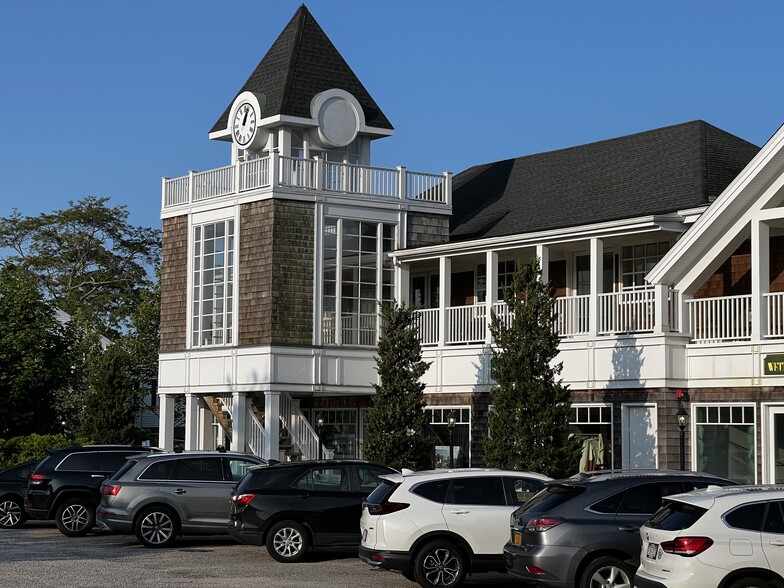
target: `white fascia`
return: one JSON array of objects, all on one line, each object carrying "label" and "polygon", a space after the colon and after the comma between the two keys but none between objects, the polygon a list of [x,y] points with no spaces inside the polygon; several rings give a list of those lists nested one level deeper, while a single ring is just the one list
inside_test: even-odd
[{"label": "white fascia", "polygon": [[682,219],[677,213],[666,215],[657,215],[626,219],[524,234],[473,240],[465,242],[454,242],[406,250],[398,250],[392,253],[392,257],[398,262],[406,262],[431,259],[447,255],[451,256],[471,254],[491,250],[496,251],[538,245],[548,245],[587,240],[594,237],[603,238],[668,230],[680,231],[684,230]]},{"label": "white fascia", "polygon": [[[317,119],[284,115],[276,115],[274,116],[262,118],[257,126],[271,128],[283,125],[305,127],[317,127],[318,123]],[[364,125],[359,126],[359,133],[367,135],[382,137],[383,136],[391,136],[395,133],[393,129],[386,129]],[[231,135],[229,127],[225,129],[212,132],[208,135],[209,139],[226,140],[231,140]]]}]

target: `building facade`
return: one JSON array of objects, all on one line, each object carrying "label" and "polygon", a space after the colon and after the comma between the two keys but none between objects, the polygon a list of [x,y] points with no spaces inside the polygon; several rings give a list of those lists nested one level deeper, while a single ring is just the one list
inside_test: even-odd
[{"label": "building facade", "polygon": [[[562,375],[572,394],[571,428],[584,448],[580,469],[684,466],[751,482],[784,481],[784,257],[777,255],[782,243],[780,131],[762,149],[700,120],[567,149],[476,166],[454,176],[372,166],[372,142],[393,135],[393,126],[303,5],[213,126],[209,138],[228,143],[230,165],[163,181],[163,228],[162,309],[159,395],[162,447],[174,446],[174,400],[185,397],[185,447],[194,449],[223,444],[269,458],[362,457],[364,415],[374,393],[378,303],[400,300],[416,306],[425,359],[432,364],[425,377],[436,464],[482,465],[482,442],[491,401],[489,316],[504,315],[503,288],[509,284],[516,264],[538,256],[545,279],[555,286]],[[678,425],[677,412],[687,415],[683,430]]]}]

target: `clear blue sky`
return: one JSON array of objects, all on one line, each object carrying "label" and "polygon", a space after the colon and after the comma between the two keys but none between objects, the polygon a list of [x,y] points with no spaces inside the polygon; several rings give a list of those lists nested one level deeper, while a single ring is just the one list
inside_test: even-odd
[{"label": "clear blue sky", "polygon": [[[701,0],[628,1],[600,0],[558,1],[310,0],[309,9],[396,128],[395,136],[374,142],[374,164],[431,172],[460,171],[472,165],[585,143],[701,118],[761,146],[784,121],[784,53],[781,42],[784,2]],[[110,196],[112,204],[127,204],[134,224],[160,227],[160,179],[225,165],[231,159],[228,144],[208,140],[207,133],[301,3],[285,0],[206,1],[202,0],[0,0],[0,113],[4,120],[0,149],[0,217],[16,208],[29,216],[56,210],[87,195]]]}]

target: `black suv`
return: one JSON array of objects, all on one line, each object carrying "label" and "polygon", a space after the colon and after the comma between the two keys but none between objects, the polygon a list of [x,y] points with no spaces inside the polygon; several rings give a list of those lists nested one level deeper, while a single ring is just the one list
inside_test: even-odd
[{"label": "black suv", "polygon": [[27,518],[24,506],[27,493],[28,477],[38,460],[32,460],[0,471],[0,528],[14,528],[20,526]]},{"label": "black suv", "polygon": [[51,450],[32,472],[29,479],[26,509],[32,519],[55,520],[57,527],[64,535],[72,537],[86,535],[95,524],[96,508],[100,501],[99,489],[102,482],[124,464],[127,457],[141,453],[160,450],[148,447],[128,445],[94,445],[90,446],[75,446]]},{"label": "black suv", "polygon": [[303,560],[311,546],[354,546],[360,543],[360,520],[362,503],[379,483],[379,476],[394,473],[393,469],[383,465],[354,460],[323,460],[319,461],[280,463],[266,467],[252,468],[239,483],[233,497],[229,521],[229,533],[240,542],[257,545],[265,545],[273,558],[281,562],[295,562]]},{"label": "black suv", "polygon": [[511,539],[504,548],[504,559],[508,572],[529,582],[550,587],[609,588],[613,586],[631,586],[640,555],[640,528],[662,504],[662,497],[712,485],[725,486],[735,482],[704,473],[660,470],[630,470],[579,474],[571,478],[548,483],[546,488],[513,513],[511,521]]}]

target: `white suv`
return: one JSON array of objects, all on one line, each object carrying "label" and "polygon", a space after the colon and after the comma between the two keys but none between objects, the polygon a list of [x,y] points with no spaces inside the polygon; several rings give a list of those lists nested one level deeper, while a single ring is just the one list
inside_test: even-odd
[{"label": "white suv", "polygon": [[639,529],[642,541],[641,562],[633,583],[638,588],[771,588],[784,586],[784,485],[744,486],[711,487],[665,498],[663,507]]},{"label": "white suv", "polygon": [[367,563],[373,566],[400,571],[407,578],[425,587],[458,587],[468,574],[489,571],[504,571],[503,548],[509,537],[509,518],[513,511],[542,489],[550,478],[536,473],[490,469],[463,469],[410,472],[380,476],[381,482],[364,503],[360,522],[361,540],[359,555]]}]

